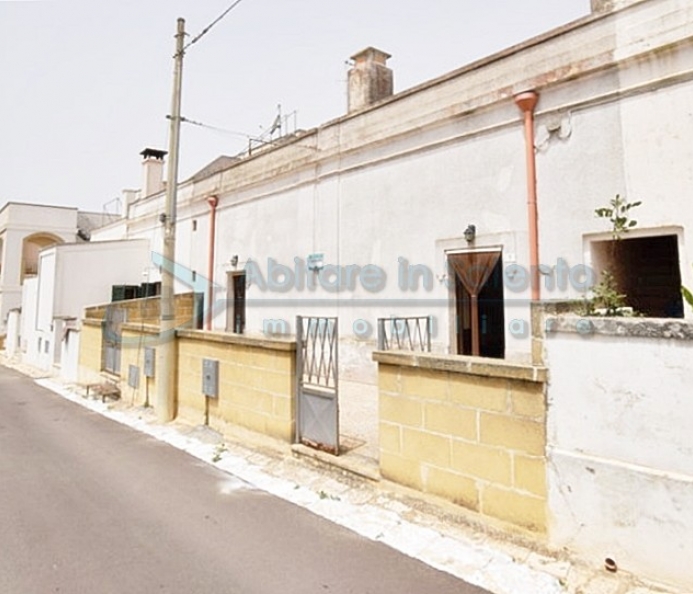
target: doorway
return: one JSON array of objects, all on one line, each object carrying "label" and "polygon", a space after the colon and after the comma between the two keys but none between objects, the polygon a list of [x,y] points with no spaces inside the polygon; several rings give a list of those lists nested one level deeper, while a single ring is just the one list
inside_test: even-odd
[{"label": "doorway", "polygon": [[502,254],[499,249],[495,251],[448,254],[449,268],[454,271],[455,283],[454,287],[455,347],[458,354],[497,358],[504,358],[505,350],[505,333]]},{"label": "doorway", "polygon": [[228,290],[227,327],[226,330],[237,334],[243,334],[246,322],[246,272],[229,273]]}]

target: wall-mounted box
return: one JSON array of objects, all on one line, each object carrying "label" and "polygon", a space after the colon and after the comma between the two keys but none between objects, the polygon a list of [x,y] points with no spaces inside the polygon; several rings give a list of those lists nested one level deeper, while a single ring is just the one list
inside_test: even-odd
[{"label": "wall-mounted box", "polygon": [[218,398],[218,372],[219,364],[218,360],[203,359],[202,364],[202,391],[205,396],[212,398]]},{"label": "wall-mounted box", "polygon": [[136,390],[139,386],[139,367],[134,365],[130,364],[128,368],[128,386]]},{"label": "wall-mounted box", "polygon": [[155,363],[156,351],[154,347],[149,346],[144,348],[144,376],[152,379],[155,375]]}]

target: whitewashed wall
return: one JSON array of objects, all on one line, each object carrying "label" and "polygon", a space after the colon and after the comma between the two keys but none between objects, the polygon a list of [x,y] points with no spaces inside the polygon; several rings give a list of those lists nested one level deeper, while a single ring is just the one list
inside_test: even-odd
[{"label": "whitewashed wall", "polygon": [[53,316],[80,318],[84,306],[109,302],[111,298],[111,286],[116,285],[139,285],[145,280],[144,273],[149,266],[150,258],[149,242],[145,240],[132,240],[128,241],[115,241],[65,245],[54,248],[58,251],[54,307]]},{"label": "whitewashed wall", "polygon": [[[611,324],[611,328],[586,335],[563,331],[549,333],[545,342],[546,362],[550,370],[548,393],[548,468],[551,545],[576,551],[596,565],[611,557],[623,569],[644,577],[693,589],[693,470],[693,401],[691,383],[693,376],[693,323],[631,319]],[[563,329],[570,329],[574,319],[563,322]]]},{"label": "whitewashed wall", "polygon": [[15,309],[10,311],[8,314],[7,327],[7,333],[5,343],[5,351],[8,358],[11,358],[15,356],[19,350],[20,346],[19,342],[20,338],[21,322],[21,315],[20,310]]},{"label": "whitewashed wall", "polygon": [[[55,315],[56,286],[56,282],[62,282],[62,279],[56,279],[57,269],[57,248],[51,248],[41,252],[39,256],[38,277],[37,311],[36,328],[41,331],[46,332],[51,332],[53,328],[53,319]],[[89,272],[83,271],[82,274]]]},{"label": "whitewashed wall", "polygon": [[26,345],[23,356],[23,362],[48,371],[56,370],[65,379],[72,380],[76,379],[78,332],[64,333],[68,318],[79,319],[82,315],[83,307],[110,302],[112,285],[137,285],[143,282],[143,272],[149,265],[151,257],[148,240],[131,240],[127,241],[107,241],[84,244],[64,244],[41,251],[39,273],[36,278],[25,281],[23,289],[22,344]]},{"label": "whitewashed wall", "polygon": [[[582,295],[580,284],[551,288],[559,258],[570,267],[592,264],[590,240],[609,238],[608,226],[593,213],[619,193],[644,204],[636,213],[641,234],[675,228],[680,240],[680,265],[683,282],[693,286],[693,209],[684,207],[693,199],[691,134],[693,90],[693,5],[683,0],[647,0],[614,13],[588,19],[399,94],[373,108],[327,123],[277,147],[267,149],[203,179],[191,179],[179,186],[176,261],[204,279],[208,262],[208,196],[219,196],[214,277],[216,283],[214,329],[227,327],[226,292],[232,257],[238,254],[240,271],[252,259],[266,276],[269,258],[292,267],[295,259],[322,252],[325,265],[377,265],[387,273],[385,287],[374,294],[361,289],[334,294],[324,291],[263,292],[253,282],[248,288],[247,332],[262,333],[266,320],[285,320],[293,332],[295,315],[339,315],[343,341],[342,360],[344,371],[355,379],[373,380],[375,366],[369,361],[375,335],[362,340],[354,334],[354,323],[362,319],[375,327],[376,318],[394,315],[434,315],[437,321],[434,350],[454,350],[454,311],[445,276],[445,251],[471,247],[462,237],[468,223],[477,225],[475,248],[502,248],[504,263],[529,267],[525,142],[522,117],[512,98],[515,93],[533,88],[540,94],[536,117],[540,262],[552,274],[543,277],[542,299],[576,298]],[[528,290],[509,291],[506,284],[505,334],[507,359],[528,361],[531,351],[528,333],[510,331],[512,321],[529,326]],[[147,238],[159,250],[164,194],[130,204],[127,237]],[[428,267],[435,277],[431,290],[405,291],[398,286],[399,258]],[[176,283],[176,291],[190,290],[191,280],[183,278]]]},{"label": "whitewashed wall", "polygon": [[9,310],[20,306],[22,299],[21,277],[23,240],[29,236],[38,233],[49,233],[64,241],[75,241],[78,212],[77,208],[69,208],[9,202],[0,211],[0,237],[3,242],[2,263],[0,281],[0,332],[4,332],[7,315]]},{"label": "whitewashed wall", "polygon": [[60,376],[64,379],[71,382],[77,382],[79,378],[79,350],[80,332],[71,330],[61,335],[60,347],[61,351],[60,358]]},{"label": "whitewashed wall", "polygon": [[21,301],[21,308],[22,312],[21,319],[20,348],[23,360],[36,360],[38,356],[38,336],[36,336],[37,328],[37,309],[38,301],[37,297],[38,293],[38,277],[34,277],[25,280],[22,286]]}]

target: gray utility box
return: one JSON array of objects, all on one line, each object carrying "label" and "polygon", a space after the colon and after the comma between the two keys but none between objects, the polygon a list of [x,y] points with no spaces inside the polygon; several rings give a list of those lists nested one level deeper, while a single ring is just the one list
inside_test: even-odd
[{"label": "gray utility box", "polygon": [[153,378],[155,375],[155,363],[156,351],[154,347],[149,346],[144,348],[144,376],[148,378]]},{"label": "gray utility box", "polygon": [[218,398],[218,386],[219,382],[218,378],[219,360],[203,359],[202,364],[202,391],[205,396],[212,398]]},{"label": "gray utility box", "polygon": [[128,386],[135,389],[139,388],[139,367],[134,365],[130,364],[128,370]]}]

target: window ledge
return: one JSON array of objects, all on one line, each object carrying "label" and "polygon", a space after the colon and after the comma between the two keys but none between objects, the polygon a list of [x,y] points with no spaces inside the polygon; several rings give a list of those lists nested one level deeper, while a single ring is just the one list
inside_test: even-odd
[{"label": "window ledge", "polygon": [[693,341],[693,321],[681,319],[659,318],[650,318],[590,317],[573,315],[550,316],[545,319],[545,330],[547,338],[559,333],[569,333],[578,334],[586,337],[594,335]]}]

